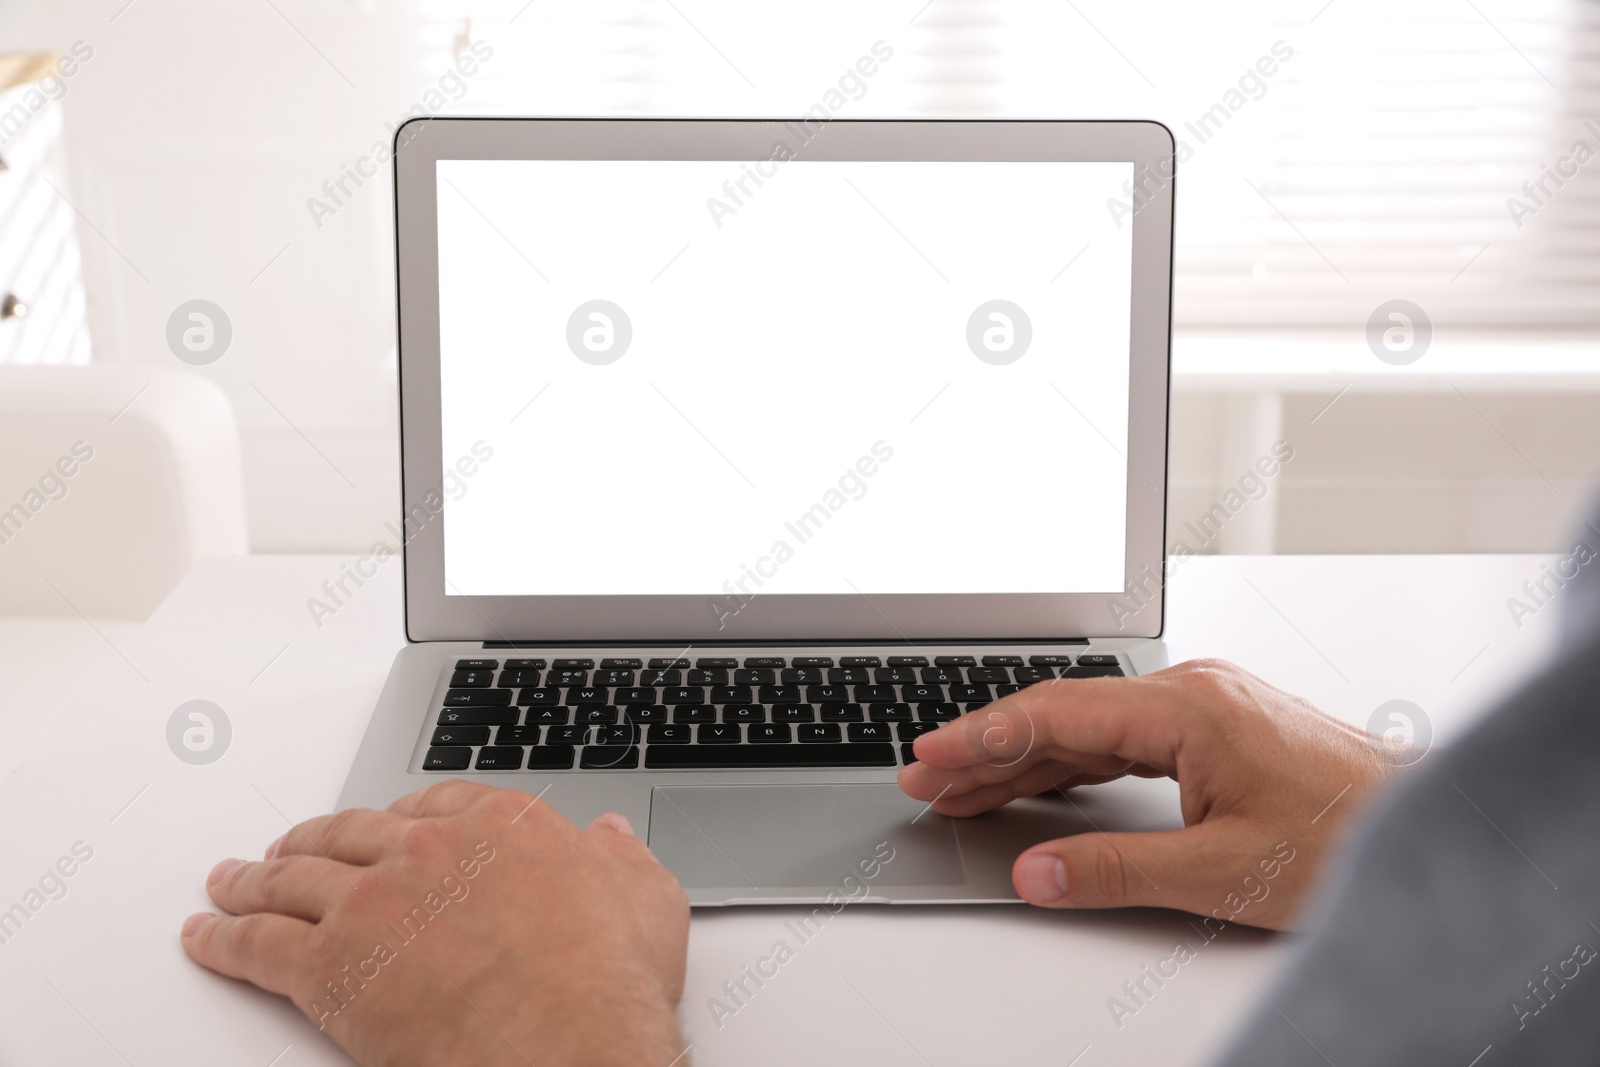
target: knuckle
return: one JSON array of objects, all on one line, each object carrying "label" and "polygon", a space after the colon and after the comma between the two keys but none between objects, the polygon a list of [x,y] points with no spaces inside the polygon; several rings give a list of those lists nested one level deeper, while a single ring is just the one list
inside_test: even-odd
[{"label": "knuckle", "polygon": [[439,850],[449,837],[449,832],[440,820],[429,818],[411,820],[401,831],[399,835],[400,850],[406,856],[412,858],[431,855]]},{"label": "knuckle", "polygon": [[1130,884],[1127,860],[1108,840],[1101,838],[1095,844],[1091,857],[1093,885],[1102,900],[1115,902],[1129,900]]}]

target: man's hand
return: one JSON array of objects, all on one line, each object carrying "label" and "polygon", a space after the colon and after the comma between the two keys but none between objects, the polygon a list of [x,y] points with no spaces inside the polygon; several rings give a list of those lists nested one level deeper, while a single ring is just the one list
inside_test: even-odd
[{"label": "man's hand", "polygon": [[604,815],[583,831],[529,794],[448,780],[404,797],[385,811],[349,810],[303,822],[269,847],[264,862],[223,861],[211,873],[207,892],[227,916],[193,915],[183,926],[182,946],[199,964],[288,998],[362,1065],[527,1064],[670,1064],[684,1049],[672,1014],[682,992],[689,914],[685,893],[618,815]]},{"label": "man's hand", "polygon": [[1402,761],[1388,757],[1374,739],[1226,662],[1194,661],[1140,678],[1057,680],[1033,686],[916,739],[917,763],[900,771],[903,790],[949,816],[970,816],[999,807],[1016,798],[1110,781],[1125,775],[1175,778],[1180,786],[1184,830],[1141,833],[1085,833],[1035,846],[1018,857],[1012,874],[1017,893],[1031,903],[1063,909],[1158,905],[1275,929],[1287,928],[1340,822]]}]

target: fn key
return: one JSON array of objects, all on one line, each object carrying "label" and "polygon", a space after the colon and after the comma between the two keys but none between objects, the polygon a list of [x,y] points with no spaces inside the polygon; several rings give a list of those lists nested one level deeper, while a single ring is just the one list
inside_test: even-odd
[{"label": "fn key", "polygon": [[471,760],[472,752],[471,748],[463,746],[433,747],[428,750],[423,762],[423,769],[431,771],[457,771],[467,769]]}]

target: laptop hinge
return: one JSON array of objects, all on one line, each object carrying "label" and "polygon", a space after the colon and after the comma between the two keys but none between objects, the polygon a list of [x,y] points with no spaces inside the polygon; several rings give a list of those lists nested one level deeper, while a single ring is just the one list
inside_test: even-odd
[{"label": "laptop hinge", "polygon": [[[989,645],[1044,644],[1089,645],[1090,638],[1042,638],[986,639],[954,638],[950,639],[924,639],[919,642],[900,640],[871,640],[837,641],[795,639],[789,640],[711,641],[690,642],[691,647],[706,648],[727,645],[740,647],[827,646],[869,646],[880,647],[897,646],[914,647],[916,643],[946,645]],[[677,640],[651,641],[630,640],[554,641],[522,641],[495,640],[482,642],[482,649],[544,648],[568,646],[579,647],[664,647],[684,643]]]}]

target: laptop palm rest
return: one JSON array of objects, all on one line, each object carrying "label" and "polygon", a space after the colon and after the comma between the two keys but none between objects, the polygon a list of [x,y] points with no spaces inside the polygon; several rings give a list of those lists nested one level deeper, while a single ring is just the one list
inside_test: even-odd
[{"label": "laptop palm rest", "polygon": [[875,887],[961,885],[967,878],[952,819],[936,814],[892,784],[821,784],[817,785],[656,786],[652,791],[648,843],[657,857],[688,888],[783,889],[820,897],[832,892],[854,900],[871,899]]}]

